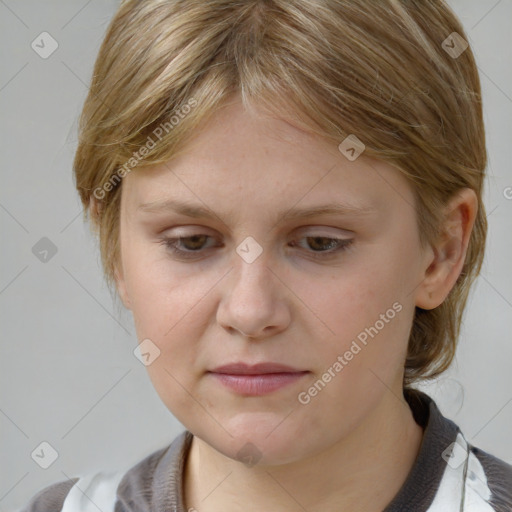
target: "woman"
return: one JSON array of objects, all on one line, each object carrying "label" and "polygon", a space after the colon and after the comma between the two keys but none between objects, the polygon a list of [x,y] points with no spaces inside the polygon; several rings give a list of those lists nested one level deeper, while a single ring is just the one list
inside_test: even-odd
[{"label": "woman", "polygon": [[45,488],[28,503],[26,511],[85,510],[90,506],[119,511],[340,511],[498,511],[512,508],[512,466],[468,443],[459,428],[440,413],[433,400],[412,385],[445,371],[453,359],[462,315],[470,287],[479,272],[485,249],[486,219],[482,196],[486,156],[479,77],[462,25],[443,2],[267,0],[123,1],[110,25],[96,62],[91,87],[83,111],[74,169],[78,193],[99,236],[105,275],[135,319],[141,361],[146,365],[157,394],[187,430],[166,447],[119,473],[86,475]]}]

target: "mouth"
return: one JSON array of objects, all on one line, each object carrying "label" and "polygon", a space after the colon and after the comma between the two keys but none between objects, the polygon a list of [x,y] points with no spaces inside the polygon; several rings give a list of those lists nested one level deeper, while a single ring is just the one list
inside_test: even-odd
[{"label": "mouth", "polygon": [[293,383],[298,381],[311,372],[306,370],[302,370],[278,363],[260,363],[253,365],[239,362],[218,367],[208,372],[219,382],[226,387],[238,394],[249,396],[261,396],[278,390]]}]

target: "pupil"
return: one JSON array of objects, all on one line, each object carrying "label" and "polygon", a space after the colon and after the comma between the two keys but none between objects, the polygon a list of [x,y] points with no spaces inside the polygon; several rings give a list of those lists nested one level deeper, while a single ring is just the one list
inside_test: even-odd
[{"label": "pupil", "polygon": [[312,237],[312,238],[314,242],[313,247],[314,249],[314,245],[318,243],[322,246],[324,246],[324,244],[322,244],[322,240],[324,242],[329,239],[325,237]]},{"label": "pupil", "polygon": [[[196,235],[189,237],[190,242],[191,241],[192,248],[198,248],[197,244],[196,246],[195,244],[203,238],[204,238],[204,235]],[[199,247],[203,244],[199,243]]]}]

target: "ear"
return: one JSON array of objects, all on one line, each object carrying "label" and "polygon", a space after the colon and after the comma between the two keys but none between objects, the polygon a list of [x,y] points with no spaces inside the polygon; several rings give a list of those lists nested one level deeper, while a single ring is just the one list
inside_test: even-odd
[{"label": "ear", "polygon": [[478,200],[474,190],[465,188],[456,193],[444,210],[444,221],[441,227],[437,242],[431,246],[422,268],[423,280],[416,290],[416,306],[427,310],[436,308],[444,301],[455,284],[462,270],[465,260],[471,233],[476,217],[478,206]]}]

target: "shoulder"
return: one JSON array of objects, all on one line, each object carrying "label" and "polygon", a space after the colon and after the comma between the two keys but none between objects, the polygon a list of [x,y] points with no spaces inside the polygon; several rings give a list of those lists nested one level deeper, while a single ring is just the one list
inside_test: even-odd
[{"label": "shoulder", "polygon": [[417,390],[408,390],[405,395],[416,420],[424,429],[424,435],[417,460],[406,483],[389,511],[409,510],[410,501],[419,500],[418,506],[412,510],[426,510],[430,512],[444,512],[448,510],[463,510],[469,512],[512,512],[512,466],[503,460],[471,444],[453,421],[443,416],[432,398]]},{"label": "shoulder", "polygon": [[44,488],[35,495],[25,507],[17,512],[87,512],[92,511],[91,505],[102,510],[110,510],[117,499],[116,495],[119,482],[123,478],[125,471],[107,473],[102,471],[98,471],[55,483]]},{"label": "shoulder", "polygon": [[50,485],[44,488],[34,495],[28,503],[16,512],[33,512],[56,511],[61,511],[65,499],[71,489],[80,478],[76,477],[69,480],[61,481]]},{"label": "shoulder", "polygon": [[133,505],[138,509],[150,509],[153,480],[155,474],[161,462],[169,452],[181,447],[186,437],[184,432],[176,438],[171,444],[148,455],[133,466],[117,471],[108,472],[104,471],[91,472],[49,485],[35,494],[27,504],[15,512],[95,512],[99,510],[113,510],[117,502],[121,502],[124,506],[121,510],[133,510]]},{"label": "shoulder", "polygon": [[477,491],[483,489],[489,501],[497,511],[508,511],[512,510],[512,466],[503,460],[474,446],[470,445],[470,452],[473,458],[473,463],[468,472],[467,481],[469,486]]}]

